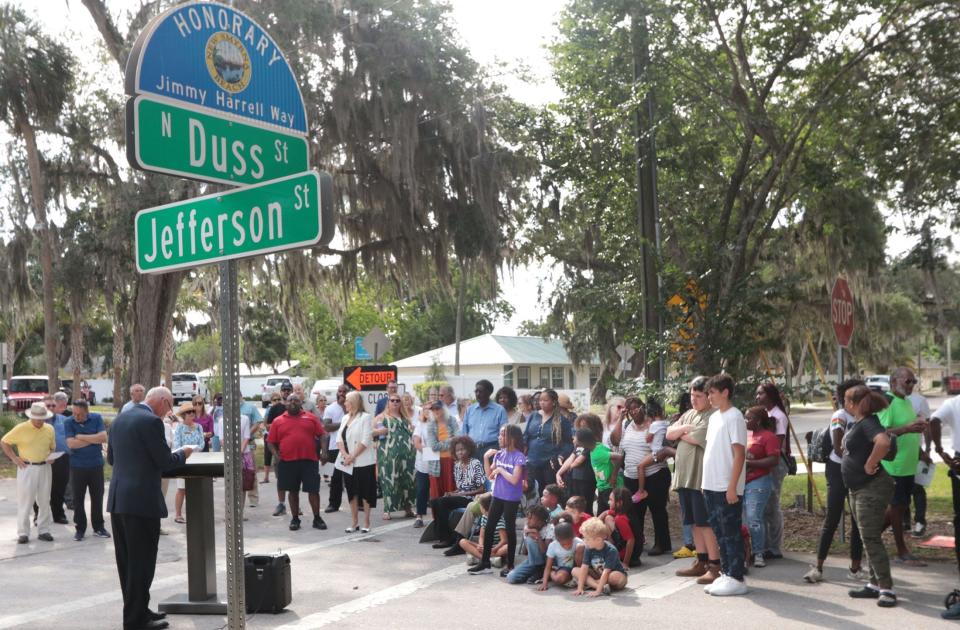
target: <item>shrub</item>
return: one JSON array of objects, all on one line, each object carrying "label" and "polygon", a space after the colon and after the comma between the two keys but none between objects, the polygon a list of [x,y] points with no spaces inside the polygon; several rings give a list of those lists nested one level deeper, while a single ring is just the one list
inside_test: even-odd
[{"label": "shrub", "polygon": [[429,390],[434,387],[438,388],[444,385],[448,385],[447,381],[432,380],[414,384],[413,386],[416,396],[421,403],[425,402],[428,397]]}]

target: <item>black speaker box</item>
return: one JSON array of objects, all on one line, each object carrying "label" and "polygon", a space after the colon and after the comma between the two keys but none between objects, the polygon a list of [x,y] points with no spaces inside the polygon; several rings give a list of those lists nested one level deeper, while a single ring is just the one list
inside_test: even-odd
[{"label": "black speaker box", "polygon": [[248,613],[264,612],[279,613],[292,602],[290,558],[285,553],[275,555],[245,555],[245,590],[246,608]]}]

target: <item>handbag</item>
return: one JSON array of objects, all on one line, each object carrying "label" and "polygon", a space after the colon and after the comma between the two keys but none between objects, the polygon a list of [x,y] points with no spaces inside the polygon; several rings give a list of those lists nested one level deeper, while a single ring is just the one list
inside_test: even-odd
[{"label": "handbag", "polygon": [[781,457],[786,464],[787,468],[787,475],[796,475],[798,471],[798,467],[797,463],[796,458],[792,457],[788,457],[781,452]]},{"label": "handbag", "polygon": [[242,486],[244,491],[251,491],[254,489],[256,482],[256,477],[255,466],[252,454],[248,449],[242,454]]}]

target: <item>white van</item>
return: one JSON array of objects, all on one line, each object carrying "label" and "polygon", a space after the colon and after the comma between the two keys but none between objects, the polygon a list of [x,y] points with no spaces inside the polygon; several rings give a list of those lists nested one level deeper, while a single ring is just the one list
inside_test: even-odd
[{"label": "white van", "polygon": [[206,385],[200,379],[198,373],[184,372],[171,374],[172,384],[171,390],[176,403],[191,400],[196,395],[200,395],[206,402],[208,399],[208,393]]}]

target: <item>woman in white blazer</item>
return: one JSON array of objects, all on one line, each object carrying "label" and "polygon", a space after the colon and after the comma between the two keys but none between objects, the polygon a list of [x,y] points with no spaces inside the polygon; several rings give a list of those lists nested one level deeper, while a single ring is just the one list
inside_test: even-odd
[{"label": "woman in white blazer", "polygon": [[[377,494],[375,464],[376,466],[376,449],[372,437],[373,421],[371,415],[364,412],[362,398],[360,392],[352,391],[347,394],[344,405],[345,411],[337,437],[337,444],[341,464],[347,467],[352,466],[352,472],[344,474],[344,482],[351,508],[352,526],[344,530],[348,533],[359,531],[363,533],[369,532],[371,514],[376,505]],[[364,528],[358,528],[359,507],[362,499],[364,510]]]}]

